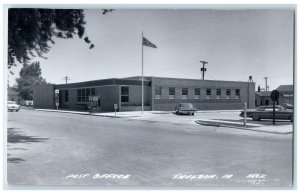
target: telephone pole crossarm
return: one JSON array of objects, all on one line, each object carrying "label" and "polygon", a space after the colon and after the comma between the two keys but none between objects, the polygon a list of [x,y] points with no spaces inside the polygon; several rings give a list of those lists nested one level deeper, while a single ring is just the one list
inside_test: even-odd
[{"label": "telephone pole crossarm", "polygon": [[66,84],[68,83],[68,80],[70,80],[70,76],[69,78],[66,74],[66,76],[62,78],[65,80]]},{"label": "telephone pole crossarm", "polygon": [[202,73],[202,80],[204,80],[204,78],[205,72],[208,70],[204,67],[206,66],[204,65],[209,63],[206,61],[200,61],[201,64],[202,62],[202,68],[200,69]]}]

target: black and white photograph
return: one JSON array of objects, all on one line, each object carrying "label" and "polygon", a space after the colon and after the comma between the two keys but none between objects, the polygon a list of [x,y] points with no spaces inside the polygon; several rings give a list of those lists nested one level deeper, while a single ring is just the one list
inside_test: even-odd
[{"label": "black and white photograph", "polygon": [[295,98],[295,21],[296,9],[292,6],[253,8],[242,7],[212,8],[167,8],[142,8],[87,6],[27,6],[7,6],[6,29],[7,39],[5,43],[7,59],[3,65],[6,91],[4,108],[5,122],[4,151],[7,184],[12,187],[25,186],[98,186],[102,188],[110,188],[119,186],[157,188],[186,188],[201,189],[209,187],[216,188],[252,188],[293,189],[295,185],[295,127],[294,122]]}]

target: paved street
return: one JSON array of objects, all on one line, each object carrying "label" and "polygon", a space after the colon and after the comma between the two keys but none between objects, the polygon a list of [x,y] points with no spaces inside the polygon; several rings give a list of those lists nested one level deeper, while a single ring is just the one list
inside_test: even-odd
[{"label": "paved street", "polygon": [[264,133],[253,133],[245,132],[233,133],[229,130],[219,130],[214,127],[182,123],[174,123],[123,118],[114,118],[52,112],[43,112],[31,110],[22,110],[18,112],[8,112],[8,162],[7,167],[9,184],[58,185],[121,185],[158,186],[172,185],[182,186],[290,186],[292,182],[292,135],[264,135]]}]

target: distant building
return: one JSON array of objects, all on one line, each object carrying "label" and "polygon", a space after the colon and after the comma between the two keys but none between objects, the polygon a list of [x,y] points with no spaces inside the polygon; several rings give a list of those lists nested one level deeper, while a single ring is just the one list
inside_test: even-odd
[{"label": "distant building", "polygon": [[[243,109],[245,101],[247,102],[250,108],[254,108],[255,104],[255,82],[221,81],[171,78],[155,77],[144,77],[144,110],[156,110],[173,111],[177,103],[186,102],[192,103],[199,110]],[[97,106],[98,111],[114,111],[114,104],[118,104],[118,111],[128,111],[141,110],[142,97],[141,88],[142,82],[140,76],[117,79],[116,78],[66,84],[59,84],[57,85],[51,84],[35,86],[33,92],[34,108],[55,108],[56,102],[59,102],[59,108],[64,109],[85,109],[90,105]],[[96,101],[92,102],[93,96],[96,97]]]},{"label": "distant building", "polygon": [[[280,85],[276,90],[278,91],[280,95],[279,96],[278,102],[275,103],[278,105],[286,106],[284,105],[289,104],[293,105],[294,103],[294,95],[293,85]],[[255,106],[261,106],[272,105],[273,103],[272,99],[271,98],[271,91],[257,91],[255,94]]]},{"label": "distant building", "polygon": [[271,105],[273,102],[271,98],[271,91],[258,91],[260,92],[256,92],[255,95],[255,105],[256,107],[261,106]]},{"label": "distant building", "polygon": [[293,85],[281,85],[276,89],[279,93],[280,94],[279,99],[279,101],[278,99],[280,105],[282,105],[289,104],[294,105],[294,89]]}]

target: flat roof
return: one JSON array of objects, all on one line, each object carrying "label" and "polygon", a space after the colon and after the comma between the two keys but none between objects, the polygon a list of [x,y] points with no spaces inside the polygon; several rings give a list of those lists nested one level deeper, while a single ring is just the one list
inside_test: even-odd
[{"label": "flat roof", "polygon": [[258,92],[255,92],[256,95],[261,96],[266,96],[270,97],[271,95],[271,91],[262,91]]},{"label": "flat roof", "polygon": [[[151,80],[152,78],[156,79],[154,78],[161,79],[165,79],[182,80],[194,81],[211,82],[233,82],[238,83],[236,82],[241,83],[250,83],[254,84],[256,82],[241,81],[237,81],[221,80],[203,80],[199,78],[199,79],[183,78],[178,78],[168,77],[164,77],[148,76],[144,76],[144,80],[146,81],[147,80]],[[122,79],[133,79],[142,80],[141,76],[134,76],[132,77],[126,77]]]},{"label": "flat roof", "polygon": [[281,85],[275,90],[278,90],[280,92],[293,92],[294,90],[293,85]]},{"label": "flat roof", "polygon": [[[75,88],[90,87],[96,86],[115,85],[134,85],[139,86],[143,83],[142,82],[141,80],[128,79],[114,78],[109,78],[111,79],[94,80],[90,81],[80,82],[65,84],[59,84],[55,85],[55,88],[59,89],[68,88]],[[151,82],[149,81],[144,81],[144,86],[151,86]]]},{"label": "flat roof", "polygon": [[[140,76],[132,76],[134,77],[117,78],[113,78],[105,79],[95,80],[80,82],[65,84],[59,84],[55,85],[55,88],[59,89],[70,88],[76,88],[91,87],[96,86],[117,85],[132,85],[141,86],[142,82],[142,77]],[[154,79],[159,79],[180,80],[192,81],[211,82],[220,82],[247,83],[249,82],[238,81],[234,81],[214,80],[204,80],[198,79],[180,78],[160,77],[148,76],[144,76],[144,86],[151,86],[151,81]],[[255,84],[255,82],[254,82],[250,82],[248,83]]]}]

